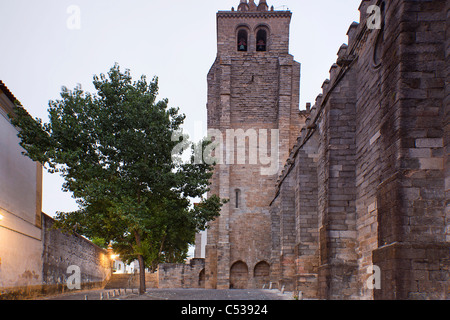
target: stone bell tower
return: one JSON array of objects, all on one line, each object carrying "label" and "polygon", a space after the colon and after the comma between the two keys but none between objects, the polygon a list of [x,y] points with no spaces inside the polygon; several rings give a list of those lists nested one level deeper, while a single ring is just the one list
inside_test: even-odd
[{"label": "stone bell tower", "polygon": [[220,132],[223,143],[222,154],[212,179],[211,193],[230,200],[222,209],[220,217],[210,224],[207,237],[205,266],[206,288],[229,289],[260,288],[275,278],[276,267],[272,262],[272,242],[271,229],[274,222],[269,213],[269,205],[276,192],[276,182],[292,147],[295,143],[307,116],[306,112],[299,112],[300,65],[289,53],[289,32],[292,13],[288,11],[276,11],[263,0],[257,5],[253,0],[240,0],[237,10],[217,12],[217,57],[208,75],[208,128]]}]

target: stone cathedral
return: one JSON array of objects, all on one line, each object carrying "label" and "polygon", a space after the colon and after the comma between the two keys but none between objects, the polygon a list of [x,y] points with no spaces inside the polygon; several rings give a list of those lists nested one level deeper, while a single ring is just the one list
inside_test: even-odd
[{"label": "stone cathedral", "polygon": [[[237,8],[217,12],[217,57],[208,74],[208,95],[207,110],[209,134],[216,144],[214,152],[216,162],[210,193],[229,200],[204,235],[196,237],[196,256],[187,264],[160,264],[157,272],[149,275],[147,287],[226,289],[275,288],[297,293],[306,299],[377,299],[384,300],[429,299],[450,300],[450,76],[450,0],[363,0],[359,6],[360,22],[349,22],[348,41],[337,50],[337,57],[314,102],[299,111],[300,65],[289,52],[291,12],[270,7],[265,0],[241,0]],[[78,235],[67,235],[51,228],[52,220],[40,212],[41,182],[41,167],[23,158],[13,127],[5,115],[11,111],[16,98],[0,80],[0,146],[9,152],[0,153],[0,182],[7,181],[0,193],[0,292],[43,293],[64,290],[67,266],[81,265],[86,287],[101,286],[111,277],[109,254]],[[19,189],[29,191],[27,201],[17,197]],[[124,281],[130,286],[139,279],[130,274]],[[18,163],[17,170],[10,171],[8,163]],[[18,179],[21,173],[28,173],[27,179]]]},{"label": "stone cathedral", "polygon": [[258,2],[241,0],[237,9],[217,12],[217,57],[208,75],[208,126],[220,146],[215,152],[218,160],[210,192],[230,200],[223,208],[220,216],[212,223],[203,242],[205,259],[196,259],[191,266],[183,267],[182,286],[223,289],[266,288],[270,286],[303,293],[303,298],[316,299],[450,299],[450,214],[449,205],[450,91],[448,70],[450,53],[449,21],[450,1],[440,0],[363,0],[360,5],[360,22],[349,23],[348,41],[337,50],[337,58],[314,103],[299,111],[300,64],[289,53],[291,11],[277,11],[263,0]]}]

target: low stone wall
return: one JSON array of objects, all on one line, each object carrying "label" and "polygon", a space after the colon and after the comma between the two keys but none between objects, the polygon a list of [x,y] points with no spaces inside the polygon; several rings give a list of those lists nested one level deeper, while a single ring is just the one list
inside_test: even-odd
[{"label": "low stone wall", "polygon": [[80,289],[84,289],[103,288],[111,277],[111,261],[106,250],[95,245],[91,242],[77,234],[69,234],[53,228],[54,220],[50,217],[44,214],[42,216],[41,242],[42,248],[42,274],[36,278],[41,279],[40,283],[32,283],[14,287],[0,288],[0,300],[5,299],[22,299],[45,295],[61,293],[69,291],[67,283],[71,276],[75,276],[75,269],[80,271]]},{"label": "low stone wall", "polygon": [[111,260],[109,259],[107,250],[101,248],[84,238],[76,234],[70,234],[62,232],[53,228],[54,220],[44,214],[43,219],[43,281],[45,285],[65,284],[72,273],[67,271],[70,266],[79,267],[81,272],[81,284],[96,283],[101,283],[110,278],[111,274]]},{"label": "low stone wall", "polygon": [[189,264],[163,264],[159,265],[158,271],[159,277],[159,283],[158,287],[161,289],[168,288],[205,288],[205,259],[192,259]]},{"label": "low stone wall", "polygon": [[[139,278],[139,272],[135,273],[129,274],[113,274],[104,289],[136,289],[140,287]],[[158,288],[158,272],[154,273],[146,273],[146,288],[150,289],[150,288],[154,289]]]}]

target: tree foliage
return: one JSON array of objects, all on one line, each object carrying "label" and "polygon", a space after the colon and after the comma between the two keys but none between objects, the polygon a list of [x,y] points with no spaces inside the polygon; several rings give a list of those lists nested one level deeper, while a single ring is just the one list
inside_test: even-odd
[{"label": "tree foliage", "polygon": [[[72,192],[79,205],[79,211],[65,213],[61,212],[57,215],[58,226],[107,243],[112,242],[115,250],[125,260],[130,261],[141,257],[146,267],[154,268],[160,262],[182,262],[186,257],[189,244],[193,244],[196,232],[206,229],[206,223],[217,217],[224,201],[215,196],[204,199],[204,194],[208,191],[213,165],[175,161],[171,152],[179,141],[172,141],[173,133],[180,130],[185,118],[178,109],[169,107],[167,98],[157,102],[158,88],[158,78],[148,82],[144,75],[134,83],[128,71],[122,72],[117,64],[105,75],[95,76],[93,83],[97,94],[85,93],[79,86],[72,91],[62,88],[61,99],[49,103],[49,123],[43,124],[42,120],[33,118],[21,107],[16,108],[13,123],[20,128],[21,145],[31,159],[43,163],[51,173],[60,173],[65,179],[63,190]],[[201,202],[193,207],[192,198],[202,198]],[[204,147],[208,141],[202,141]]]}]

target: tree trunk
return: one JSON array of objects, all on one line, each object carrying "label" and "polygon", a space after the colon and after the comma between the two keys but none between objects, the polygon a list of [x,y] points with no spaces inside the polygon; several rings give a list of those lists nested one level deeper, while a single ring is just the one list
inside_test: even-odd
[{"label": "tree trunk", "polygon": [[146,290],[146,286],[145,281],[146,283],[145,276],[145,266],[144,257],[141,255],[138,256],[138,257],[140,272],[140,283],[139,294],[141,295],[145,294]]},{"label": "tree trunk", "polygon": [[[145,277],[145,263],[144,258],[142,255],[138,255],[139,266],[140,276],[140,283],[139,294],[141,295],[145,294],[146,290]],[[135,231],[135,237],[137,246],[140,247],[141,245],[141,237],[138,231]]]}]

